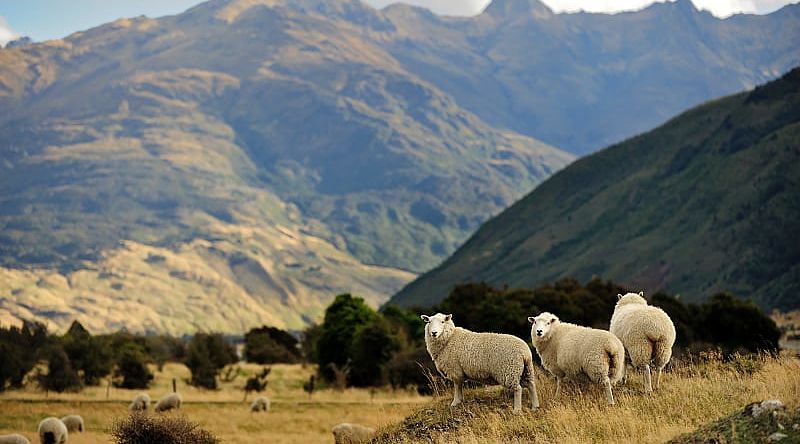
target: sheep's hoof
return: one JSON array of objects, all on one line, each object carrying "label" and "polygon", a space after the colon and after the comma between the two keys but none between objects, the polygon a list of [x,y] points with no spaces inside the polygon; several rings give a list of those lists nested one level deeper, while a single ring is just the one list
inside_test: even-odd
[{"label": "sheep's hoof", "polygon": [[460,403],[461,405],[461,401],[459,400],[454,400],[450,405],[451,407],[455,407],[459,405]]}]

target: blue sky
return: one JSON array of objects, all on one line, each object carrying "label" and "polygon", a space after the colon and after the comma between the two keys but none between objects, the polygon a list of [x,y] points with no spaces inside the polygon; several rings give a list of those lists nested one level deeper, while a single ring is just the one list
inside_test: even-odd
[{"label": "blue sky", "polygon": [[[196,0],[0,0],[0,45],[19,35],[27,35],[38,41],[63,37],[77,31],[83,30],[124,17],[143,15],[154,17],[179,13],[200,2]],[[715,15],[723,17],[736,12],[747,12],[766,13],[771,12],[790,2],[786,0],[692,0],[698,8],[711,10]],[[585,10],[595,12],[614,12],[642,8],[654,0],[543,0],[556,11],[570,11]],[[444,14],[471,15],[481,11],[491,0],[405,0],[406,2],[428,7],[436,12]],[[398,0],[365,0],[378,8]]]}]

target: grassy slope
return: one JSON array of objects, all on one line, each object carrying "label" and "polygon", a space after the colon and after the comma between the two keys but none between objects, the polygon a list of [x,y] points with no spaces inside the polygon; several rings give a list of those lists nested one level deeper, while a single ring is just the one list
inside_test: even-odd
[{"label": "grassy slope", "polygon": [[800,153],[796,142],[800,136],[800,68],[756,90],[708,103],[681,115],[654,130],[580,160],[561,171],[503,213],[486,223],[465,245],[439,267],[417,279],[392,299],[403,305],[429,305],[442,299],[455,283],[480,280],[514,286],[532,286],[568,275],[585,280],[597,274],[651,293],[659,289],[680,294],[687,301],[697,301],[715,291],[726,290],[753,299],[766,308],[797,308],[798,243],[786,242],[789,233],[798,232]]},{"label": "grassy slope", "polygon": [[[539,374],[537,385],[542,408],[534,413],[527,409],[520,415],[511,414],[511,400],[496,388],[479,389],[466,393],[463,406],[450,409],[448,396],[424,406],[400,423],[384,428],[376,442],[383,443],[428,442],[442,443],[449,442],[471,443],[488,442],[556,442],[571,443],[662,442],[692,430],[698,426],[725,416],[751,402],[779,398],[791,409],[800,407],[800,364],[795,357],[776,360],[765,358],[762,367],[751,375],[737,371],[736,366],[713,360],[700,364],[679,364],[665,375],[662,389],[649,396],[642,395],[639,376],[615,389],[616,407],[607,407],[601,390],[595,387],[587,387],[581,390],[571,387],[560,400],[553,400],[555,382]],[[758,368],[752,361],[742,360],[740,368]],[[523,396],[523,405],[528,397]]]}]

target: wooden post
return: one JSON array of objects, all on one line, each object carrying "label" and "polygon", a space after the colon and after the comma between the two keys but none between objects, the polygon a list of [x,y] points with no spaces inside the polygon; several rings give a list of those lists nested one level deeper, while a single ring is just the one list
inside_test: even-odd
[{"label": "wooden post", "polygon": [[110,390],[112,382],[112,379],[109,377],[107,385],[106,396],[106,400],[108,400],[110,395]]},{"label": "wooden post", "polygon": [[174,378],[173,377],[172,382],[173,393],[177,393],[176,386],[176,378]]}]

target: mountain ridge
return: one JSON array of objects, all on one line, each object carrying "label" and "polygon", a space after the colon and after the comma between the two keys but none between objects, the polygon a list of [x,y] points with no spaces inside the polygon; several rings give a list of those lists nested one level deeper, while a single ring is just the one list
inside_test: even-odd
[{"label": "mountain ridge", "polygon": [[780,240],[797,229],[797,175],[800,153],[791,141],[796,140],[800,119],[800,67],[781,78],[751,91],[712,101],[677,116],[656,129],[576,161],[481,227],[454,255],[401,290],[390,302],[406,306],[429,306],[443,299],[454,284],[476,281],[530,287],[566,276],[587,279],[599,275],[650,293],[662,290],[680,294],[686,301],[699,301],[713,292],[726,291],[757,301],[763,308],[797,309],[796,291],[800,251]]}]

